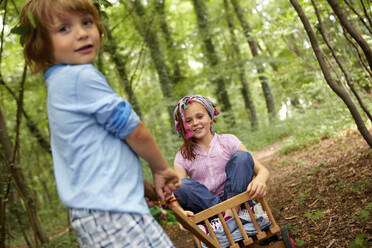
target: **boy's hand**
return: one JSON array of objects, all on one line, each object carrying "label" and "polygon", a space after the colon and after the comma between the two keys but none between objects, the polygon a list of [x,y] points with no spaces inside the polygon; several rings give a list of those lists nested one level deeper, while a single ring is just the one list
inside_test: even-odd
[{"label": "boy's hand", "polygon": [[166,168],[166,169],[159,171],[153,171],[153,176],[155,189],[157,194],[160,196],[161,200],[163,200],[167,197],[171,195],[173,191],[174,191],[179,187],[181,186],[181,182],[179,178],[175,172],[170,168]]}]

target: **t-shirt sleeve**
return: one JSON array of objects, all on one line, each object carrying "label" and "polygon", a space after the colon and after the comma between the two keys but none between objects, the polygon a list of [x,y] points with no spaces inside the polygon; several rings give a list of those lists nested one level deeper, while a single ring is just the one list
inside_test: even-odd
[{"label": "t-shirt sleeve", "polygon": [[242,143],[235,135],[231,134],[224,134],[222,135],[223,139],[223,143],[226,150],[227,149],[231,155],[232,154],[235,153],[238,149],[239,147]]},{"label": "t-shirt sleeve", "polygon": [[129,102],[126,101],[116,94],[108,84],[104,76],[92,66],[93,67],[85,67],[80,72],[76,84],[76,95],[80,110],[86,114],[93,115],[98,123],[103,126],[105,130],[111,133],[118,138],[123,139],[133,131],[137,126],[140,120],[137,114],[133,110]]},{"label": "t-shirt sleeve", "polygon": [[187,165],[186,161],[183,157],[180,151],[178,151],[175,157],[174,161],[174,165],[178,166],[182,168],[187,172],[188,171],[187,169]]}]

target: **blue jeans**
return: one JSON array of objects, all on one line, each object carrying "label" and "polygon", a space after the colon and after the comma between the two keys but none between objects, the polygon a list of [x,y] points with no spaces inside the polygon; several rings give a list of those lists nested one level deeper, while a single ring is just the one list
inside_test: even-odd
[{"label": "blue jeans", "polygon": [[213,194],[208,190],[206,186],[190,178],[183,178],[181,187],[174,191],[175,196],[179,198],[178,202],[185,210],[189,210],[195,213],[198,213],[223,201],[246,191],[248,185],[252,180],[254,173],[254,162],[250,153],[243,151],[236,151],[227,163],[225,168],[226,176],[226,180],[223,197]]}]

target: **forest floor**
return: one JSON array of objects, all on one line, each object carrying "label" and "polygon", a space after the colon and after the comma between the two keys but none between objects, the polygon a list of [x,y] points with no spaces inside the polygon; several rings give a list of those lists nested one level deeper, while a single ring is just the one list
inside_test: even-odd
[{"label": "forest floor", "polygon": [[[284,155],[277,152],[282,146],[282,142],[278,142],[255,153],[255,157],[261,161],[271,172],[271,176],[268,186],[268,193],[266,197],[274,216],[280,227],[287,226],[290,230],[298,247],[309,248],[346,248],[357,239],[360,243],[370,241],[369,245],[354,247],[372,247],[372,151],[356,129],[349,129],[332,138],[324,138],[320,143],[300,150],[294,151]],[[193,247],[193,240],[189,232],[181,232],[177,225],[165,225],[164,228],[177,248],[188,248]],[[364,234],[362,239],[360,234]]]}]

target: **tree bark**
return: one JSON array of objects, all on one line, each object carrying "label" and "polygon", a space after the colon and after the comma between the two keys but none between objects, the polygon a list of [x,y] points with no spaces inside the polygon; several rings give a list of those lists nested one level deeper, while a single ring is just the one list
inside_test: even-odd
[{"label": "tree bark", "polygon": [[212,35],[210,34],[208,22],[208,16],[204,0],[193,0],[194,9],[197,17],[197,22],[199,30],[199,35],[202,37],[206,53],[206,56],[213,69],[214,73],[218,76],[211,81],[217,85],[215,94],[220,104],[222,104],[222,110],[227,111],[231,110],[231,105],[229,97],[227,92],[224,78],[220,75],[218,75],[217,68],[219,61],[212,39]]},{"label": "tree bark", "polygon": [[108,41],[105,46],[105,50],[109,53],[111,58],[114,63],[116,68],[119,75],[119,80],[120,84],[124,89],[129,101],[133,107],[134,111],[141,117],[142,117],[142,115],[140,107],[136,96],[132,88],[131,82],[128,79],[127,73],[126,71],[125,64],[126,58],[124,58],[120,55],[119,51],[118,46],[115,39],[112,35],[111,29],[107,25],[106,28]]},{"label": "tree bark", "polygon": [[352,115],[361,134],[371,148],[372,148],[372,136],[369,132],[364,123],[356,107],[346,92],[340,87],[337,84],[333,79],[327,67],[323,57],[324,55],[320,48],[318,43],[314,32],[309,22],[300,5],[297,0],[290,0],[291,4],[292,4],[301,20],[310,40],[313,49],[326,81],[332,89],[344,102],[348,108]]},{"label": "tree bark", "polygon": [[[274,119],[276,115],[275,107],[274,98],[272,94],[271,89],[267,81],[266,75],[265,77],[264,75],[265,71],[264,67],[261,62],[255,61],[256,68],[258,73],[266,103],[267,109],[270,119]],[[248,23],[245,19],[243,12],[240,6],[236,0],[231,1],[233,5],[238,18],[242,27],[253,57],[256,58],[259,56],[257,43],[256,42],[251,36],[250,38],[251,29]]]},{"label": "tree bark", "polygon": [[228,0],[224,0],[224,4],[226,12],[226,18],[230,33],[232,46],[233,46],[234,52],[238,62],[238,73],[240,80],[242,84],[241,92],[244,100],[245,108],[246,108],[250,118],[251,124],[252,129],[258,129],[258,121],[255,107],[249,87],[248,81],[246,76],[245,71],[244,63],[242,59],[240,49],[234,31],[234,26],[229,10],[229,4]]},{"label": "tree bark", "polygon": [[371,36],[372,34],[372,29],[364,20],[363,16],[361,16],[351,4],[348,0],[344,0],[344,1],[349,8],[353,11],[355,15],[357,15],[360,21],[368,31],[370,34]]},{"label": "tree bark", "polygon": [[175,47],[175,42],[172,37],[170,33],[168,25],[166,19],[165,12],[164,7],[165,9],[165,0],[156,0],[156,8],[159,18],[160,27],[165,40],[166,41],[168,58],[169,63],[172,64],[173,69],[173,73],[171,74],[171,78],[174,86],[184,78],[182,74],[180,62],[181,60],[180,55]]},{"label": "tree bark", "polygon": [[[167,101],[172,101],[171,80],[170,81],[169,71],[166,65],[164,56],[159,44],[158,38],[155,31],[151,26],[147,27],[142,23],[140,27],[137,27],[140,33],[143,37],[146,43],[150,50],[151,57],[154,64],[159,77],[161,88],[163,95]],[[146,20],[146,15],[145,10],[140,0],[131,1],[134,5],[136,14],[143,20]],[[175,126],[174,125],[173,116],[173,106],[168,104],[167,108],[171,127]]]},{"label": "tree bark", "polygon": [[336,0],[327,0],[327,1],[331,7],[338,18],[341,24],[347,31],[355,40],[361,48],[362,49],[364,53],[370,68],[371,68],[372,71],[372,51],[367,42],[357,31],[350,21],[349,21],[339,5]]}]

